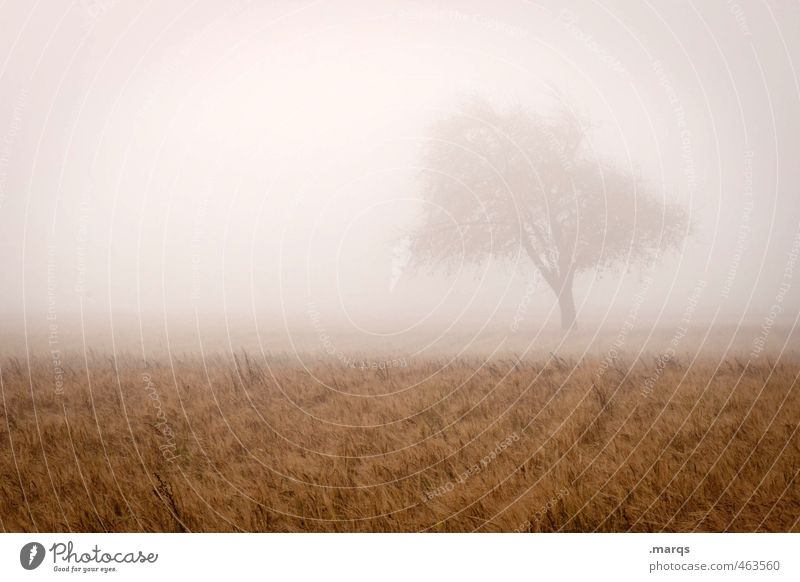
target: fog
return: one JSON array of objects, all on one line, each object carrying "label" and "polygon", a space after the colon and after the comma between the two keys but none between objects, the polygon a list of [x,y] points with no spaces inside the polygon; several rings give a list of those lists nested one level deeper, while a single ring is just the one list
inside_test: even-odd
[{"label": "fog", "polygon": [[419,224],[425,201],[420,179],[433,123],[459,113],[465,100],[480,98],[498,109],[548,112],[559,102],[592,124],[586,147],[592,157],[613,160],[629,174],[640,177],[664,200],[686,208],[692,233],[653,267],[621,263],[612,271],[583,272],[574,282],[580,332],[618,334],[628,320],[643,339],[654,328],[668,336],[683,318],[704,343],[703,329],[769,328],[794,330],[800,310],[798,251],[800,247],[800,87],[794,65],[800,52],[800,6],[791,2],[638,3],[486,2],[185,2],[150,4],[89,0],[69,5],[6,2],[0,22],[0,226],[4,276],[0,291],[4,352],[48,347],[48,338],[65,347],[178,346],[182,349],[233,349],[256,342],[273,349],[345,350],[410,345],[417,353],[457,335],[470,345],[482,334],[495,338],[476,345],[491,352],[510,337],[519,350],[558,330],[558,301],[525,258],[459,265],[453,272],[410,268],[403,241]]}]

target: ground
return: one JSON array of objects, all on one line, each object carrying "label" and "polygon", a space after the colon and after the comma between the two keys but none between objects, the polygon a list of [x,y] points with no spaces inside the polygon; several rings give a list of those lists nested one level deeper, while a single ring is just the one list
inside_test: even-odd
[{"label": "ground", "polygon": [[797,359],[761,354],[757,359],[616,354],[579,357],[549,354],[478,357],[402,357],[385,360],[305,355],[185,355],[147,359],[94,352],[90,354],[64,352],[55,366],[50,354],[2,360],[2,409],[0,427],[0,526],[5,531],[669,531],[800,531],[800,401]]}]

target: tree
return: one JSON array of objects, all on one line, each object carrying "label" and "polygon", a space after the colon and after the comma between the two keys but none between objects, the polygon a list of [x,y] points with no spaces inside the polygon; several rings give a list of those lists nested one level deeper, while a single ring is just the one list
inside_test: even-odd
[{"label": "tree", "polygon": [[552,116],[528,113],[520,109],[500,113],[481,100],[468,104],[461,112],[438,121],[432,127],[423,158],[422,193],[426,202],[420,227],[412,234],[410,248],[415,265],[454,267],[464,262],[480,262],[493,258],[527,256],[559,300],[562,329],[577,328],[573,287],[580,272],[655,262],[670,248],[678,248],[687,230],[687,215],[681,207],[659,200],[643,180],[590,153],[586,126],[563,109]]}]

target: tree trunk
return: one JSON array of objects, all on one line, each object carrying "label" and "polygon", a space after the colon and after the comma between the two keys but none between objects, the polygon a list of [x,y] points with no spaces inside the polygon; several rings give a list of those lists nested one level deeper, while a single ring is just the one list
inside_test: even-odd
[{"label": "tree trunk", "polygon": [[577,325],[576,314],[574,298],[572,286],[570,280],[569,284],[565,284],[557,293],[559,302],[562,330],[566,331],[577,330]]}]

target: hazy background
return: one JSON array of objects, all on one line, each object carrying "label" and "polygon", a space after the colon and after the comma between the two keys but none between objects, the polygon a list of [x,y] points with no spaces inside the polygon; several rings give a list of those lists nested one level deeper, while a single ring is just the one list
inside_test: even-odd
[{"label": "hazy background", "polygon": [[204,2],[144,3],[87,1],[69,3],[8,1],[0,9],[0,235],[2,247],[0,306],[4,352],[88,346],[97,349],[228,349],[259,344],[268,350],[366,350],[399,346],[418,352],[437,346],[525,349],[558,329],[558,308],[551,290],[534,282],[531,265],[500,263],[462,269],[453,276],[409,272],[398,259],[397,239],[414,226],[421,202],[418,178],[427,126],[475,94],[501,106],[520,104],[534,111],[547,104],[556,89],[596,126],[590,145],[600,156],[615,158],[689,210],[696,234],[658,267],[645,289],[640,269],[600,278],[587,273],[575,283],[582,335],[603,329],[611,340],[628,319],[639,335],[625,335],[631,349],[656,326],[666,338],[686,313],[701,345],[709,325],[724,334],[743,326],[753,329],[744,346],[768,320],[772,342],[794,329],[800,308],[795,259],[800,241],[800,89],[794,65],[800,52],[800,6],[795,2],[499,2]]}]

